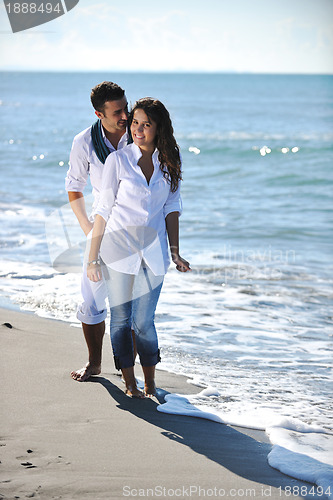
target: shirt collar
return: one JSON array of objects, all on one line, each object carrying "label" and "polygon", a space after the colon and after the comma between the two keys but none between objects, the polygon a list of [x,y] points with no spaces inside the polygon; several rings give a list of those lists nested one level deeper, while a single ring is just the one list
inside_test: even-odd
[{"label": "shirt collar", "polygon": [[152,159],[154,167],[159,167],[160,164],[158,156],[159,156],[159,152],[157,148],[156,147],[152,156]]},{"label": "shirt collar", "polygon": [[[107,147],[113,151],[115,151],[114,147],[113,146],[106,136],[104,130],[104,129],[102,125],[101,128],[103,139]],[[126,143],[127,143],[129,136],[127,129],[126,130],[126,131],[120,139],[117,146],[126,141]]]},{"label": "shirt collar", "polygon": [[[132,148],[133,160],[137,163],[142,156],[142,153],[139,147],[134,143],[131,144]],[[152,159],[154,167],[159,167],[159,160],[158,158],[159,152],[157,148],[156,147],[152,155]]]},{"label": "shirt collar", "polygon": [[126,131],[121,138],[119,142],[119,144],[125,142],[127,143],[129,138],[129,134],[127,129]]}]

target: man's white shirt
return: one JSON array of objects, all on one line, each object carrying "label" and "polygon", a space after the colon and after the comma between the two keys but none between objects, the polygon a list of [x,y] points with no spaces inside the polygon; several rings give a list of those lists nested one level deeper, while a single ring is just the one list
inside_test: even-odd
[{"label": "man's white shirt", "polygon": [[[92,210],[92,215],[94,215],[96,206],[97,207],[102,186],[102,177],[104,165],[98,158],[93,145],[91,135],[91,127],[89,127],[74,137],[70,157],[70,163],[65,182],[66,191],[83,192],[89,177],[92,188],[92,192],[94,200]],[[101,127],[103,139],[111,154],[116,151],[112,144],[105,135],[103,127]],[[120,149],[127,145],[128,135],[126,131],[117,145],[117,149]]]}]

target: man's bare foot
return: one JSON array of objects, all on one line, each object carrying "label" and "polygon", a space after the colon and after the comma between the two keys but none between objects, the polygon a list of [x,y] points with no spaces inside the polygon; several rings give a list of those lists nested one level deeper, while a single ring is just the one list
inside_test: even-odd
[{"label": "man's bare foot", "polygon": [[75,380],[80,381],[78,382],[83,382],[89,379],[91,376],[98,375],[101,373],[101,366],[96,366],[92,365],[88,362],[86,366],[79,370],[71,372],[71,377]]},{"label": "man's bare foot", "polygon": [[144,389],[144,393],[147,397],[151,397],[156,396],[156,386],[154,381],[150,381],[149,383],[145,383]]}]

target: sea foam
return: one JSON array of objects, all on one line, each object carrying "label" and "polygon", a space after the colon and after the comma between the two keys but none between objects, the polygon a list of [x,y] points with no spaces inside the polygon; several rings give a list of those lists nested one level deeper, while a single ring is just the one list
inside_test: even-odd
[{"label": "sea foam", "polygon": [[212,420],[218,423],[266,431],[273,446],[268,456],[268,463],[274,468],[297,479],[316,484],[327,498],[333,498],[333,434],[328,433],[325,429],[315,425],[310,425],[293,418],[286,418],[264,407],[251,408],[242,415],[231,411],[226,412],[214,406],[214,402],[222,395],[211,385],[195,395],[167,394],[164,403],[158,406],[158,411],[165,413],[183,415]]}]

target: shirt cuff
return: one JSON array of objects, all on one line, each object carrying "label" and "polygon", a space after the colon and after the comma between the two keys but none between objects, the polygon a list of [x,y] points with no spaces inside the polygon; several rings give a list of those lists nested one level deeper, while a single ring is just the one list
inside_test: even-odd
[{"label": "shirt cuff", "polygon": [[66,179],[65,184],[65,188],[68,193],[68,191],[75,192],[83,192],[84,188],[85,188],[86,184],[85,182],[81,182],[76,180]]},{"label": "shirt cuff", "polygon": [[108,220],[110,215],[109,212],[105,211],[102,210],[97,208],[97,209],[93,211],[93,216],[100,215],[105,221],[106,223]]},{"label": "shirt cuff", "polygon": [[168,205],[164,207],[164,218],[166,218],[168,214],[172,213],[173,212],[179,212],[179,216],[181,216],[183,210],[182,207],[182,203],[180,202],[175,202],[177,203],[168,204]]}]

